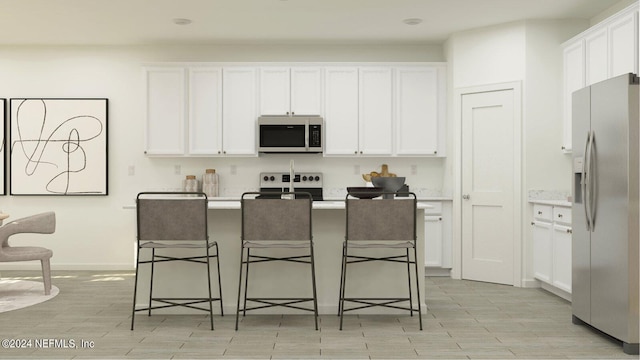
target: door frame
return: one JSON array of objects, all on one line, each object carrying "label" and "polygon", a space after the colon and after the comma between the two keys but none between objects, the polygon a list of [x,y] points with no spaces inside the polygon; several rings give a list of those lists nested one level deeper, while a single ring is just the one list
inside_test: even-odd
[{"label": "door frame", "polygon": [[522,141],[523,117],[522,82],[518,81],[508,82],[458,88],[454,89],[453,106],[453,144],[453,177],[454,181],[452,209],[453,215],[453,260],[451,274],[452,279],[462,279],[462,273],[462,96],[471,94],[504,90],[514,90],[514,117],[515,121],[513,131],[514,174],[513,219],[513,235],[515,240],[513,248],[513,286],[522,287],[522,250],[525,237],[523,231],[523,186],[523,152]]}]

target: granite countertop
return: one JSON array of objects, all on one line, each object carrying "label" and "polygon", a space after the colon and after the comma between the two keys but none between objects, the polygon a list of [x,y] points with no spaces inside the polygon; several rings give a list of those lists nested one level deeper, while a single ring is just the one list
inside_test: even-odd
[{"label": "granite countertop", "polygon": [[572,203],[566,200],[543,200],[529,199],[529,202],[535,204],[558,206],[571,207]]},{"label": "granite countertop", "polygon": [[528,202],[535,204],[558,206],[571,207],[573,202],[569,201],[570,197],[568,193],[563,191],[543,190],[529,190],[528,195]]}]

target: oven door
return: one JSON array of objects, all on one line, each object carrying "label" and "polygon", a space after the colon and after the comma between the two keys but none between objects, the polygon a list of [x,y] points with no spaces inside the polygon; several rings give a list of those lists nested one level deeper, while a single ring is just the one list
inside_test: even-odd
[{"label": "oven door", "polygon": [[308,149],[308,141],[307,126],[304,124],[261,124],[259,127],[259,152],[306,152]]}]

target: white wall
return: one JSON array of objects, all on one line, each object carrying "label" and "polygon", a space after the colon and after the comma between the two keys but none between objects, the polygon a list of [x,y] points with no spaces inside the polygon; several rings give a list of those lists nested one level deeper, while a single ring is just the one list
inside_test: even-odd
[{"label": "white wall", "polygon": [[602,21],[629,6],[635,3],[638,3],[638,0],[622,0],[620,1],[604,11],[590,19],[590,27]]},{"label": "white wall", "polygon": [[[445,61],[441,46],[305,46],[221,45],[217,46],[127,47],[0,47],[0,97],[105,97],[109,99],[109,195],[80,197],[36,196],[0,196],[0,210],[10,214],[8,221],[43,211],[54,210],[57,215],[57,229],[54,235],[17,235],[12,238],[16,245],[41,245],[53,249],[52,268],[57,269],[127,269],[133,266],[135,231],[135,211],[122,209],[124,205],[133,204],[135,195],[138,191],[178,188],[185,174],[201,175],[205,168],[216,168],[219,174],[223,195],[237,195],[246,190],[258,188],[258,173],[262,171],[287,171],[290,157],[274,156],[254,158],[149,158],[144,155],[143,82],[141,66],[150,62],[181,61],[260,62],[311,61],[344,62]],[[358,165],[361,173],[377,170],[382,163],[389,164],[390,171],[407,176],[407,183],[414,189],[418,188],[439,190],[443,187],[444,169],[448,160],[439,158],[329,158],[295,155],[296,169],[321,171],[325,172],[325,187],[332,190],[363,184],[360,174],[354,174]],[[0,269],[38,269],[40,264],[31,262],[19,264],[2,263]],[[182,175],[174,175],[174,164],[182,167]],[[417,175],[410,175],[411,164],[417,166]],[[129,166],[134,166],[135,175],[128,176]],[[237,171],[236,175],[231,174],[232,165]]]},{"label": "white wall", "polygon": [[[448,59],[451,85],[449,96],[453,104],[453,90],[462,88],[507,82],[521,82],[523,91],[522,106],[523,111],[522,118],[522,211],[523,217],[522,242],[522,278],[525,286],[532,277],[531,240],[530,230],[527,225],[531,210],[526,198],[528,189],[558,190],[570,191],[570,157],[561,152],[562,126],[561,112],[562,62],[560,44],[586,28],[589,22],[580,20],[536,21],[517,22],[488,27],[455,34],[445,43],[445,52]],[[452,118],[455,111],[450,111],[450,124],[458,119]],[[458,149],[449,149],[448,155],[453,156]],[[454,202],[454,216],[460,212],[455,210],[459,205]],[[452,138],[459,138],[460,134],[451,134]]]}]

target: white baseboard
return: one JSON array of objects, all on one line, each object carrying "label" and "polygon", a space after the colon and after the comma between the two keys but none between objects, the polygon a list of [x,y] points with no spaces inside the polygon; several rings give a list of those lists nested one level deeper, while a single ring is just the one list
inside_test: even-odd
[{"label": "white baseboard", "polygon": [[538,280],[532,279],[522,279],[521,283],[521,287],[526,288],[538,288],[540,287],[540,283]]},{"label": "white baseboard", "polygon": [[556,287],[543,282],[541,282],[541,288],[549,292],[566,300],[570,302],[572,301],[572,297],[571,293],[569,293]]},{"label": "white baseboard", "polygon": [[425,276],[436,277],[451,277],[451,269],[447,268],[433,267],[425,267]]},{"label": "white baseboard", "polygon": [[[63,271],[67,270],[74,271],[132,271],[136,269],[133,265],[128,263],[124,264],[115,263],[113,264],[51,264],[52,271]],[[0,271],[29,271],[34,270],[41,271],[41,265],[39,261],[31,261],[27,262],[0,263]]]}]

